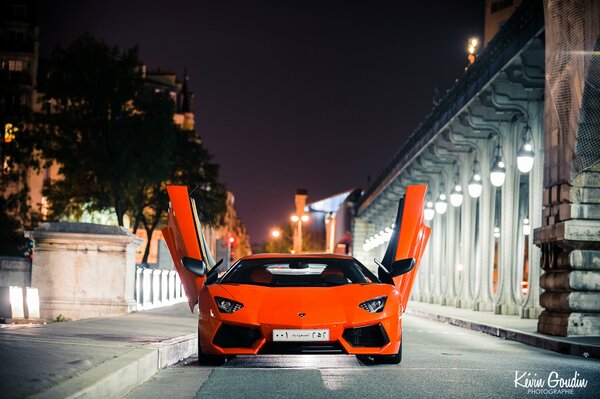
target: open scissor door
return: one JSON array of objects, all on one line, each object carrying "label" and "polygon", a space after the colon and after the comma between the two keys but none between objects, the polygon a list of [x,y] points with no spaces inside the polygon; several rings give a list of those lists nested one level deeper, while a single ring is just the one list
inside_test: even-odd
[{"label": "open scissor door", "polygon": [[424,251],[428,241],[431,229],[425,225],[423,215],[425,198],[427,187],[426,185],[415,185],[407,187],[405,195],[400,199],[398,210],[389,244],[383,259],[381,263],[389,270],[394,261],[410,258],[415,258],[415,263],[414,268],[410,271],[397,277],[393,277],[393,283],[399,290],[402,296],[403,308],[406,308]]},{"label": "open scissor door", "polygon": [[199,276],[184,268],[182,259],[186,257],[204,261],[208,271],[216,264],[210,254],[201,226],[194,200],[189,195],[186,186],[168,186],[167,190],[170,201],[167,226],[162,231],[174,263],[183,285],[191,311],[198,302],[198,294],[204,283],[206,276]]}]

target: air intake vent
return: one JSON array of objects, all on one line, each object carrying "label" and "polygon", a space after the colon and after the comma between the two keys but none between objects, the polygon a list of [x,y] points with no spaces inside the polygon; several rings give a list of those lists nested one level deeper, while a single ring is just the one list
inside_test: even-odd
[{"label": "air intake vent", "polygon": [[250,348],[261,336],[259,329],[254,327],[247,327],[222,324],[215,336],[213,340],[213,344],[222,348]]},{"label": "air intake vent", "polygon": [[388,337],[382,325],[380,324],[356,328],[349,328],[344,330],[343,337],[352,347],[380,347],[390,342],[389,341]]}]

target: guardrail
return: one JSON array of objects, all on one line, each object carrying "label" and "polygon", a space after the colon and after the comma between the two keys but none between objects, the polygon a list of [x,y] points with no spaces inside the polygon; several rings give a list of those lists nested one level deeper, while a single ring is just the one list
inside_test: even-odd
[{"label": "guardrail", "polygon": [[175,270],[156,269],[140,267],[136,267],[135,280],[135,288],[134,297],[136,301],[138,310],[143,310],[161,307],[187,301],[185,293],[178,274]]}]

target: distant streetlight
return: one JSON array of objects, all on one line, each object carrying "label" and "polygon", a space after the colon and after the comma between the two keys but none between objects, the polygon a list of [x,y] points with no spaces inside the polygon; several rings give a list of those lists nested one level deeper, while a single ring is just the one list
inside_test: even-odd
[{"label": "distant streetlight", "polygon": [[490,180],[493,186],[497,187],[501,187],[504,183],[506,175],[506,169],[505,164],[502,153],[502,148],[499,143],[496,148],[496,155],[494,160],[492,164],[492,167],[490,171]]},{"label": "distant streetlight", "polygon": [[278,238],[282,235],[281,234],[280,230],[276,229],[273,229],[271,232],[272,237],[274,238]]},{"label": "distant streetlight", "polygon": [[467,49],[469,56],[468,54],[468,59],[471,65],[475,62],[475,57],[478,45],[478,39],[475,37],[473,37],[469,39]]},{"label": "distant streetlight", "polygon": [[291,217],[291,221],[293,222],[297,222],[299,221],[299,217],[296,215],[292,215]]},{"label": "distant streetlight", "polygon": [[305,214],[306,215],[302,215],[301,217],[301,221],[304,222],[308,222],[309,220],[309,216]]},{"label": "distant streetlight", "polygon": [[446,195],[443,193],[441,193],[438,198],[438,199],[435,203],[435,212],[436,212],[441,215],[446,213],[447,209]]},{"label": "distant streetlight", "polygon": [[477,198],[481,195],[483,187],[482,184],[481,179],[479,162],[475,159],[473,162],[471,179],[470,179],[467,187],[469,195],[473,198]]},{"label": "distant streetlight", "polygon": [[433,203],[430,201],[428,201],[424,210],[424,218],[426,221],[430,221],[434,218],[435,214],[435,211],[433,207]]}]

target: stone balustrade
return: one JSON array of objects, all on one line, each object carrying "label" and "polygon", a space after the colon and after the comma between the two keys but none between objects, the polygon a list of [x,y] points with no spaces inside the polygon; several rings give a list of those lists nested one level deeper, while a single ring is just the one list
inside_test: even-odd
[{"label": "stone balustrade", "polygon": [[177,303],[187,301],[178,273],[174,270],[155,269],[139,267],[136,267],[135,278],[135,298],[137,305],[137,310],[142,310],[171,305]]}]

